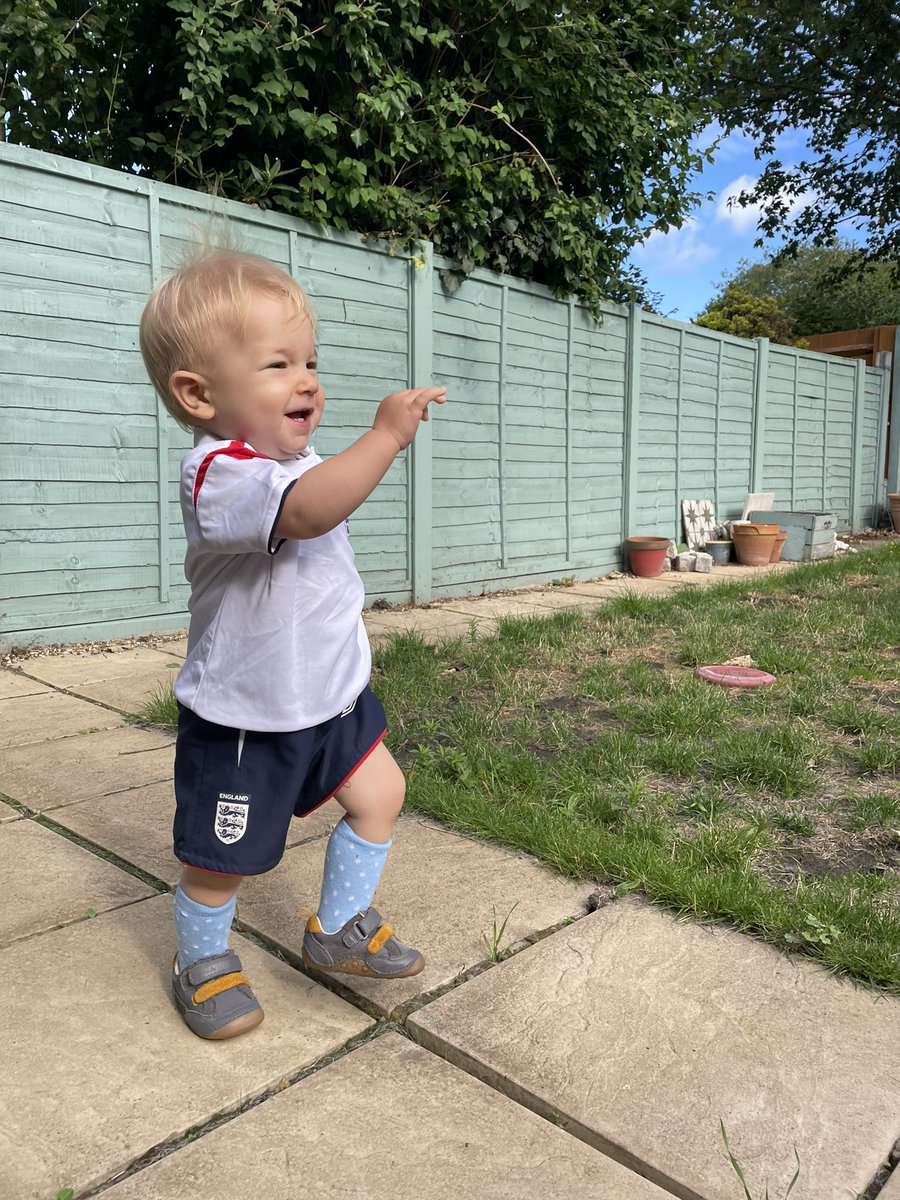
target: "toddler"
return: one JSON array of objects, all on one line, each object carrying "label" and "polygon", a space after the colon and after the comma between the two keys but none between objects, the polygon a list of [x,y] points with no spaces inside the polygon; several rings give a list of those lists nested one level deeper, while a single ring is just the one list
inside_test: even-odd
[{"label": "toddler", "polygon": [[346,519],[374,490],[399,452],[410,444],[431,403],[444,403],[446,388],[426,387],[392,393],[379,404],[370,430],[342,452],[323,462],[308,443],[323,416],[324,398],[318,375],[314,315],[306,294],[289,275],[263,258],[232,251],[214,251],[175,273],[154,291],[141,318],[142,355],[155,388],[175,420],[194,430],[195,444],[181,462],[181,501],[187,541],[185,572],[191,587],[188,653],[175,685],[179,716],[176,748],[174,846],[184,870],[173,900],[178,949],[173,966],[174,998],[189,1029],[205,1039],[239,1036],[262,1022],[263,1012],[228,942],[240,880],[275,868],[283,854],[291,816],[305,816],[333,796],[345,811],[327,843],[319,908],[307,923],[300,952],[306,966],[388,979],[417,974],[425,965],[420,953],[400,941],[371,905],[404,798],[404,777],[385,745],[385,711],[369,687],[371,655],[361,615],[364,591],[347,534]]}]

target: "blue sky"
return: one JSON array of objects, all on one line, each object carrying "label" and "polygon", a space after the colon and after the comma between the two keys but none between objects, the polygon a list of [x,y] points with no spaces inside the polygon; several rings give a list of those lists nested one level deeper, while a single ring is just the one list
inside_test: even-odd
[{"label": "blue sky", "polygon": [[[728,209],[727,200],[752,184],[764,165],[754,158],[753,141],[737,130],[724,138],[716,150],[714,164],[706,166],[694,189],[702,193],[713,192],[712,198],[703,201],[680,229],[664,234],[655,232],[632,252],[632,260],[643,273],[651,290],[663,296],[658,305],[658,311],[677,320],[688,321],[700,314],[722,286],[722,273],[732,273],[742,258],[759,261],[779,244],[773,240],[764,248],[755,248],[757,212],[755,207]],[[805,136],[799,131],[789,131],[776,143],[776,155],[787,165],[796,162],[807,148]],[[711,145],[720,132],[712,127],[700,142],[705,146]]]}]

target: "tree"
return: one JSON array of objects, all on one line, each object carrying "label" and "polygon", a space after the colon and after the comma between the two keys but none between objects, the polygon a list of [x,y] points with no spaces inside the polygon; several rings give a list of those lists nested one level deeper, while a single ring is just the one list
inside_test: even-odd
[{"label": "tree", "polygon": [[696,318],[695,324],[710,329],[744,338],[766,337],[777,343],[805,348],[807,343],[801,339],[795,339],[792,321],[787,317],[774,298],[766,296],[756,296],[734,284],[729,284],[722,295],[711,303],[705,313]]},{"label": "tree", "polygon": [[195,187],[410,246],[423,238],[470,271],[479,264],[548,284],[557,294],[576,293],[591,303],[640,294],[640,281],[625,261],[631,246],[651,230],[678,225],[696,200],[689,183],[701,160],[690,139],[705,121],[695,84],[708,68],[697,11],[691,0],[675,0],[663,10],[636,0],[599,5],[593,0],[436,0],[341,0],[325,4],[290,0],[111,0],[84,7],[82,0],[8,0],[12,11],[0,29],[7,67],[0,88],[10,138],[42,149]]},{"label": "tree", "polygon": [[[742,129],[757,139],[756,156],[766,164],[754,188],[740,197],[740,204],[759,203],[763,209],[759,229],[766,238],[785,232],[787,253],[805,243],[826,247],[849,226],[864,232],[867,240],[858,258],[900,261],[900,12],[892,0],[710,0],[704,11],[716,46],[719,81],[714,91],[719,121],[725,130]],[[789,166],[774,156],[777,135],[794,128],[807,132],[809,147],[799,164]],[[800,211],[791,211],[800,197]]]},{"label": "tree", "polygon": [[794,257],[780,258],[775,255],[758,264],[744,259],[727,282],[756,297],[771,297],[793,323],[795,335],[802,337],[822,333],[887,324],[900,324],[900,286],[892,263],[871,263],[854,269],[855,247],[848,243],[837,243],[828,247],[805,246],[800,248]]}]

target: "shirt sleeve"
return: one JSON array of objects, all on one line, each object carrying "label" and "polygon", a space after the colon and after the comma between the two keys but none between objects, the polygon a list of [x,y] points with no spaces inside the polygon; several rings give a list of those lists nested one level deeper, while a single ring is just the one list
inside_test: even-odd
[{"label": "shirt sleeve", "polygon": [[232,444],[209,451],[186,481],[190,488],[190,503],[197,548],[220,553],[246,553],[253,552],[276,553],[283,541],[273,536],[286,494],[297,480],[281,464],[258,453],[242,443]]}]

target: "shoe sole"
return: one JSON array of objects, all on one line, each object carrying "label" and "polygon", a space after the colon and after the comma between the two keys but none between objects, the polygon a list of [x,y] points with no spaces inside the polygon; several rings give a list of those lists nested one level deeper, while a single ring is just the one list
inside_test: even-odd
[{"label": "shoe sole", "polygon": [[244,1034],[261,1024],[264,1018],[264,1011],[259,1008],[232,1021],[210,1034],[197,1034],[205,1040],[227,1040]]},{"label": "shoe sole", "polygon": [[384,980],[390,980],[410,977],[418,974],[425,968],[425,961],[421,956],[409,967],[404,970],[388,974],[377,972],[359,960],[350,960],[340,965],[324,965],[313,960],[304,949],[301,953],[301,958],[305,966],[324,973],[333,974],[346,974],[363,977]]}]

